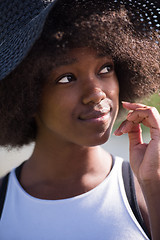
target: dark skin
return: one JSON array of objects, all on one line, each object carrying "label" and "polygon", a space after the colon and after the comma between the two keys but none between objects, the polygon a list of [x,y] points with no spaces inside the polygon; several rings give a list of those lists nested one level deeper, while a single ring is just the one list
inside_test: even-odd
[{"label": "dark skin", "polygon": [[[38,127],[38,131],[35,148],[33,153],[29,160],[23,166],[20,178],[20,182],[24,189],[31,195],[38,198],[47,199],[63,199],[79,195],[92,189],[102,182],[111,171],[112,159],[109,153],[104,152],[98,145],[105,143],[109,137],[118,112],[119,87],[117,78],[114,69],[114,64],[111,58],[107,56],[97,56],[96,52],[90,49],[85,48],[81,49],[75,49],[70,52],[66,63],[61,66],[55,68],[50,75],[48,84],[45,86],[39,111],[35,116]],[[119,136],[128,132],[130,143],[130,161],[132,169],[135,175],[135,183],[138,203],[147,226],[151,231],[154,240],[159,240],[160,232],[158,224],[160,220],[160,208],[159,206],[160,196],[160,116],[156,109],[136,103],[123,103],[123,107],[131,111],[127,118],[116,131],[115,135]],[[151,128],[151,142],[148,144],[143,144],[139,122]]]},{"label": "dark skin", "polygon": [[114,65],[112,59],[108,57],[97,56],[92,50],[84,49],[78,49],[72,52],[68,58],[70,62],[53,70],[50,76],[49,83],[44,89],[40,111],[37,113],[36,118],[38,126],[38,132],[35,149],[32,156],[24,166],[21,177],[21,182],[25,189],[32,195],[43,198],[52,199],[60,199],[75,196],[90,190],[103,181],[110,171],[112,163],[111,156],[96,145],[104,143],[109,137],[112,127],[118,111],[118,96],[119,90],[117,78],[114,69]]}]

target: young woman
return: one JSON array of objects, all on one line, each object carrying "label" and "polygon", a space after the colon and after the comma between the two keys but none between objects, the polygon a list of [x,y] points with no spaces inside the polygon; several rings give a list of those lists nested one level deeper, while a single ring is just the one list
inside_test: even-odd
[{"label": "young woman", "polygon": [[[159,61],[159,33],[155,23],[155,30],[150,28],[148,23],[145,24],[137,18],[137,8],[131,1],[127,4],[116,1],[68,1],[58,0],[55,5],[44,2],[44,9],[39,8],[39,13],[36,17],[42,20],[34,26],[40,26],[30,46],[28,56],[18,53],[23,50],[17,47],[13,64],[8,66],[9,70],[2,66],[2,80],[0,84],[0,110],[1,114],[0,123],[1,128],[0,141],[1,146],[20,147],[35,140],[35,148],[30,158],[22,165],[9,174],[3,201],[0,225],[0,239],[7,239],[110,239],[149,239],[151,234],[153,240],[158,240],[160,233],[159,227],[160,213],[159,201],[160,197],[160,115],[155,108],[136,103],[127,102],[157,91],[159,87],[160,66]],[[135,177],[123,172],[124,160],[110,155],[99,146],[107,141],[110,136],[111,131],[120,107],[130,110],[126,119],[116,131],[115,135],[121,135],[128,132],[130,143],[130,164]],[[151,140],[148,145],[142,142],[140,123],[150,128]],[[38,0],[32,4],[33,10],[37,8],[36,2],[40,4]],[[125,191],[129,182],[130,195]],[[40,28],[44,28],[39,38],[35,41],[40,32]],[[44,27],[43,22],[49,12]],[[30,16],[34,15],[30,7]],[[27,36],[25,42],[29,43]]]}]

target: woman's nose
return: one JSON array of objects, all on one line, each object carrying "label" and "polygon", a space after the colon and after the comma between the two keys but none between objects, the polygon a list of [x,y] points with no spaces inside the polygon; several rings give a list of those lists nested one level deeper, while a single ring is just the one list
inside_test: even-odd
[{"label": "woman's nose", "polygon": [[92,83],[92,87],[89,88],[85,90],[85,92],[83,96],[83,101],[82,99],[83,104],[94,104],[92,105],[100,103],[102,100],[106,98],[106,94],[105,93],[100,87],[96,86],[95,87]]}]

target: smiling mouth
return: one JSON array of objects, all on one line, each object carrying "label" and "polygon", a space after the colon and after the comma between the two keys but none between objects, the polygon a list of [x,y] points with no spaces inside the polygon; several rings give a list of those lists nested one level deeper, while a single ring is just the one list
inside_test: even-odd
[{"label": "smiling mouth", "polygon": [[79,120],[84,121],[104,121],[110,112],[112,110],[109,108],[104,108],[99,111],[95,111],[95,110],[87,112],[88,113],[82,114],[79,118]]}]

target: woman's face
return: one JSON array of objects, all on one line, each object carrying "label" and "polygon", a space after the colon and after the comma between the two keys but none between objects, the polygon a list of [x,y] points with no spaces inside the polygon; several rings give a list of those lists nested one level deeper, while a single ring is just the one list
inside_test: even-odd
[{"label": "woman's face", "polygon": [[53,69],[49,77],[49,82],[45,87],[42,95],[41,106],[36,118],[38,125],[38,137],[47,136],[57,142],[62,141],[63,143],[74,144],[84,146],[93,146],[105,143],[108,139],[114,122],[117,115],[119,103],[119,87],[116,75],[114,69],[114,63],[110,57],[98,55],[94,50],[87,48],[78,48],[72,50],[64,56],[64,62],[62,62]]}]

